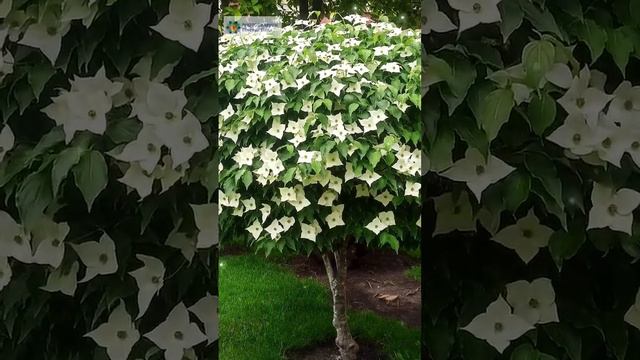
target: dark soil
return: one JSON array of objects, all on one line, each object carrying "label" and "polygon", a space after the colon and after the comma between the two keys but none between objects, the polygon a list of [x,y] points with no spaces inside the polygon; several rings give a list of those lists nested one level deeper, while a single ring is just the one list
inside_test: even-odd
[{"label": "dark soil", "polygon": [[[419,329],[421,325],[421,290],[419,282],[409,278],[404,273],[413,265],[419,264],[419,260],[413,259],[403,254],[397,255],[394,251],[372,250],[359,255],[352,259],[347,277],[347,294],[351,309],[370,310],[384,317],[400,320],[408,326]],[[287,262],[294,272],[300,276],[316,278],[328,287],[327,279],[322,261],[315,257],[298,256]],[[390,300],[384,300],[379,297],[386,297]]]},{"label": "dark soil", "polygon": [[[335,344],[331,342],[299,350],[289,352],[284,359],[287,360],[333,360],[337,359],[339,354]],[[388,359],[380,352],[376,348],[373,344],[359,342],[360,350],[358,354],[358,359],[365,360],[384,360]]]}]

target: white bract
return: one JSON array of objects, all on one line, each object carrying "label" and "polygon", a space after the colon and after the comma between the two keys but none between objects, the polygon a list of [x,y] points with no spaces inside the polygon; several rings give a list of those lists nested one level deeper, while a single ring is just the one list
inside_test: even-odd
[{"label": "white bract", "polygon": [[605,185],[594,182],[593,190],[591,197],[592,207],[589,213],[589,221],[587,229],[605,228],[626,233],[632,235],[633,217],[632,213],[640,204],[640,193],[634,190],[625,188],[617,190],[609,187]]},{"label": "white bract", "polygon": [[106,348],[108,356],[112,360],[127,360],[132,349],[135,344],[140,338],[140,334],[133,324],[131,317],[127,312],[124,302],[121,299],[118,306],[110,315],[107,322],[101,325],[96,329],[84,335],[91,338],[100,346]]},{"label": "white bract", "polygon": [[435,0],[426,0],[422,2],[422,16],[427,20],[423,22],[422,29],[422,34],[428,35],[431,31],[440,32],[446,32],[451,31],[456,29],[456,27],[446,15],[442,12],[440,12],[436,3]]},{"label": "white bract", "polygon": [[98,275],[106,275],[115,273],[118,269],[118,262],[117,262],[115,245],[112,239],[105,232],[101,237],[98,242],[94,241],[85,242],[80,244],[70,244],[77,254],[82,262],[86,267],[85,275],[80,283],[86,282]]},{"label": "white bract", "polygon": [[476,225],[471,204],[469,201],[469,196],[467,192],[463,192],[455,199],[453,193],[447,193],[434,198],[435,209],[436,213],[436,223],[433,235],[445,234],[456,230],[461,231],[475,231]]},{"label": "white bract", "polygon": [[150,340],[157,346],[164,351],[164,356],[165,360],[181,360],[186,349],[189,349],[207,339],[195,323],[191,323],[187,309],[183,303],[181,302],[171,311],[164,322],[163,322],[150,332],[143,335]]},{"label": "white bract", "polygon": [[580,114],[584,116],[589,126],[596,127],[601,112],[613,97],[605,93],[600,89],[596,87],[590,86],[591,76],[589,69],[585,66],[580,72],[579,76],[574,79],[571,86],[561,98],[556,101],[570,114]]},{"label": "white bract", "polygon": [[501,295],[500,297],[488,306],[485,312],[477,316],[466,326],[461,329],[469,332],[478,338],[486,341],[502,354],[512,341],[518,338],[534,327],[519,316],[513,314],[509,305]]},{"label": "white bract", "polygon": [[136,320],[143,316],[147,309],[153,298],[161,289],[164,283],[165,268],[163,262],[159,259],[145,255],[139,254],[135,257],[142,262],[143,262],[144,266],[129,273],[136,281],[138,288],[138,294],[137,298],[138,304],[138,314]]},{"label": "white bract", "polygon": [[501,21],[501,16],[497,6],[500,0],[448,0],[451,7],[459,11],[458,13],[460,22],[459,27],[459,32],[461,32],[482,23],[492,23]]},{"label": "white bract", "polygon": [[481,199],[482,192],[490,185],[502,179],[511,173],[515,169],[496,157],[490,154],[487,160],[476,148],[468,148],[464,158],[457,161],[448,169],[441,173],[441,176],[448,178],[455,181],[465,182],[476,197],[477,201]]},{"label": "white bract", "polygon": [[205,332],[207,339],[209,345],[218,339],[218,297],[208,294],[196,302],[195,304],[188,308],[188,310],[197,316],[200,321],[204,324]]},{"label": "white bract", "polygon": [[209,22],[211,5],[203,3],[196,4],[194,0],[171,0],[169,8],[169,14],[164,17],[157,25],[151,27],[168,39],[180,42],[184,46],[197,52],[203,39],[205,28]]},{"label": "white bract", "polygon": [[520,219],[513,225],[507,226],[494,235],[492,239],[506,247],[515,251],[518,255],[525,263],[529,263],[538,252],[540,248],[546,247],[553,232],[551,228],[540,224],[539,220],[531,209],[526,217]]},{"label": "white bract", "polygon": [[546,278],[539,278],[529,282],[524,280],[520,280],[506,285],[507,293],[507,300],[514,310],[514,314],[519,316],[526,320],[533,325],[559,321],[555,299],[555,292],[550,279]]},{"label": "white bract", "polygon": [[624,316],[624,321],[631,325],[640,330],[640,288],[636,294],[635,302],[631,305],[627,311]]}]

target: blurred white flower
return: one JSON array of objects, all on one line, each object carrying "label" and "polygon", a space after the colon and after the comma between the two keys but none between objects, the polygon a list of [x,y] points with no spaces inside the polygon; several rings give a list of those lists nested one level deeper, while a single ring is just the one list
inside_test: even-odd
[{"label": "blurred white flower", "polygon": [[84,278],[79,282],[81,283],[86,282],[98,275],[106,275],[115,273],[118,269],[115,244],[112,240],[105,232],[98,241],[91,241],[78,244],[70,243],[71,247],[75,250],[83,264],[86,266],[86,270]]},{"label": "blurred white flower", "polygon": [[4,256],[0,256],[0,290],[1,290],[7,285],[8,285],[12,277],[12,270],[8,262],[8,258]]},{"label": "blurred white flower", "polygon": [[70,230],[68,223],[56,223],[50,218],[44,215],[38,219],[31,232],[31,238],[35,253],[33,257],[33,263],[49,265],[55,268],[59,267],[63,259],[65,251],[65,246],[64,241]]},{"label": "blurred white flower", "polygon": [[547,246],[550,238],[553,233],[552,229],[541,224],[532,209],[526,216],[520,219],[514,224],[504,228],[494,235],[492,239],[506,247],[515,251],[518,255],[525,263],[529,263],[539,251],[539,249]]},{"label": "blurred white flower", "polygon": [[501,21],[501,16],[497,6],[500,0],[448,0],[451,7],[459,11],[459,32],[461,32],[482,23],[487,23],[487,24]]},{"label": "blurred white flower", "polygon": [[22,38],[18,43],[24,45],[40,49],[40,50],[49,60],[53,64],[55,64],[61,49],[62,38],[68,31],[70,27],[68,22],[63,22],[49,14],[45,14],[41,22],[29,25]]},{"label": "blurred white flower", "polygon": [[594,182],[593,189],[591,197],[592,207],[589,213],[589,221],[587,229],[602,228],[609,228],[613,230],[623,232],[632,235],[633,216],[633,212],[640,204],[640,193],[634,190],[625,188],[617,190],[601,184]]},{"label": "blurred white flower", "polygon": [[200,121],[188,111],[184,118],[173,126],[169,127],[158,127],[158,136],[170,150],[172,159],[175,166],[182,164],[190,160],[193,155],[207,148],[209,142],[203,133]]},{"label": "blurred white flower", "polygon": [[184,354],[184,351],[208,339],[200,330],[196,324],[190,322],[187,307],[181,302],[170,312],[165,321],[144,336],[150,340],[161,349],[165,351],[164,356],[166,360],[181,360]]},{"label": "blurred white flower", "polygon": [[23,227],[23,226],[19,224],[7,213],[3,211],[0,211],[0,233],[0,257],[12,257],[24,263],[32,263],[32,250],[30,240],[30,236]]},{"label": "blurred white flower", "polygon": [[624,320],[629,324],[640,330],[640,288],[636,294],[635,301],[630,307],[627,311],[624,316]]},{"label": "blurred white flower", "polygon": [[5,125],[0,132],[0,162],[2,162],[7,152],[11,150],[14,146],[15,142],[15,138],[13,133],[11,129],[8,125]]},{"label": "blurred white flower", "polygon": [[562,97],[556,101],[570,114],[583,114],[589,126],[596,127],[598,122],[600,113],[614,96],[608,95],[600,89],[596,87],[590,87],[591,75],[589,68],[585,66],[580,72],[579,76],[574,79],[571,86]]},{"label": "blurred white flower", "polygon": [[510,342],[518,338],[534,327],[523,319],[516,315],[512,314],[511,309],[502,296],[499,296],[497,300],[490,304],[487,308],[485,312],[477,316],[466,326],[461,329],[469,332],[478,338],[486,341],[501,353],[509,346]]},{"label": "blurred white flower", "polygon": [[109,316],[108,321],[84,336],[89,337],[95,341],[100,346],[106,348],[108,356],[112,360],[127,360],[133,347],[140,338],[140,334],[132,322],[131,317],[127,312],[124,301],[120,300],[119,304]]},{"label": "blurred white flower", "polygon": [[52,292],[60,292],[69,296],[74,296],[78,284],[77,275],[79,268],[79,263],[75,260],[69,267],[60,267],[51,272],[48,277],[45,285],[39,288],[45,291]]},{"label": "blurred white flower", "polygon": [[144,124],[142,128],[138,134],[136,140],[132,141],[125,146],[120,153],[113,157],[119,160],[129,162],[138,162],[141,168],[151,173],[154,170],[160,159],[161,153],[162,141],[157,137],[154,125]]},{"label": "blurred white flower", "polygon": [[138,314],[136,319],[142,317],[148,308],[152,299],[161,289],[164,283],[165,268],[163,262],[159,259],[149,256],[137,253],[136,258],[142,262],[143,262],[144,266],[128,273],[135,279],[138,289],[138,293],[137,297],[138,305]]},{"label": "blurred white flower", "polygon": [[455,181],[465,182],[479,201],[482,193],[487,187],[509,175],[509,174],[516,169],[508,165],[498,158],[490,154],[486,160],[483,156],[477,149],[469,147],[466,152],[464,158],[457,161],[440,175]]},{"label": "blurred white flower", "polygon": [[625,80],[618,86],[613,95],[614,97],[610,104],[607,112],[608,118],[622,125],[629,124],[637,124],[640,116],[640,86],[633,86],[630,82]]},{"label": "blurred white flower", "polygon": [[476,231],[476,226],[473,214],[473,210],[469,201],[469,196],[467,192],[463,190],[457,198],[454,198],[453,193],[446,193],[435,198],[434,201],[436,216],[436,223],[433,235],[445,234],[456,230],[464,232],[467,231]]},{"label": "blurred white flower", "polygon": [[141,199],[143,199],[150,195],[152,191],[154,180],[153,174],[143,169],[138,162],[134,162],[130,164],[130,165],[124,176],[118,179],[118,181],[136,190]]},{"label": "blurred white flower", "polygon": [[597,141],[597,135],[595,130],[587,124],[587,122],[583,114],[576,113],[568,116],[565,120],[563,124],[547,137],[547,140],[553,142],[577,155],[586,155],[594,151],[595,145]]},{"label": "blurred white flower", "polygon": [[196,4],[193,0],[171,0],[169,7],[169,14],[162,19],[157,25],[151,27],[167,39],[177,41],[186,47],[195,51],[199,48],[204,36],[204,29],[210,21],[210,13],[211,5],[203,3]]},{"label": "blurred white flower", "polygon": [[558,316],[557,307],[555,301],[555,292],[550,279],[546,278],[538,278],[531,282],[521,280],[510,283],[506,285],[507,293],[507,300],[514,310],[514,314],[526,320],[533,325],[538,324],[542,324],[559,321]]},{"label": "blurred white flower", "polygon": [[217,309],[218,305],[218,297],[210,294],[209,293],[187,309],[191,312],[204,324],[205,334],[209,345],[218,339],[218,313]]},{"label": "blurred white flower", "polygon": [[451,21],[444,13],[439,11],[435,0],[424,0],[422,3],[422,16],[427,20],[423,22],[422,29],[422,34],[428,35],[431,31],[438,32],[446,32],[451,31],[456,29],[456,27]]},{"label": "blurred white flower", "polygon": [[207,248],[218,244],[218,204],[214,203],[207,204],[198,205],[192,204],[190,205],[193,211],[196,226],[198,230],[197,242],[196,246],[198,249]]}]

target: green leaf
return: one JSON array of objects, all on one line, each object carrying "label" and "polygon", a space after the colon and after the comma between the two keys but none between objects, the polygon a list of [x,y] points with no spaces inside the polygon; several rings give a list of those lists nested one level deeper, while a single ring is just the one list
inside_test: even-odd
[{"label": "green leaf", "polygon": [[51,78],[55,74],[56,70],[51,66],[50,62],[46,61],[45,62],[39,63],[29,69],[28,77],[28,81],[31,87],[33,94],[38,101],[41,94],[46,84]]},{"label": "green leaf", "polygon": [[593,64],[600,56],[604,51],[607,40],[607,32],[599,26],[596,22],[590,19],[586,19],[584,22],[577,25],[575,30],[580,40],[584,41],[590,50],[591,56],[591,63]]},{"label": "green leaf", "polygon": [[563,264],[565,260],[568,260],[575,256],[586,240],[586,235],[582,226],[578,228],[572,224],[569,231],[563,230],[556,231],[551,237],[548,245],[550,253],[558,269],[561,270]]},{"label": "green leaf", "polygon": [[604,315],[603,324],[603,329],[607,345],[611,349],[617,360],[623,360],[626,358],[627,350],[629,343],[629,334],[622,314],[616,313],[608,313]]},{"label": "green leaf", "polygon": [[77,164],[86,150],[78,147],[71,147],[65,149],[59,154],[55,158],[51,172],[52,191],[54,196],[57,194],[59,187],[62,182],[68,175],[71,168]]},{"label": "green leaf", "polygon": [[547,128],[554,123],[556,116],[557,109],[555,100],[547,93],[543,93],[539,95],[535,94],[528,107],[527,112],[529,122],[533,130],[537,135],[542,136]]},{"label": "green leaf", "polygon": [[451,69],[452,76],[446,80],[448,87],[441,87],[440,90],[442,96],[448,106],[449,114],[453,114],[455,110],[464,100],[469,89],[476,79],[477,74],[475,66],[465,58],[458,56],[447,59]]},{"label": "green leaf", "polygon": [[606,49],[612,56],[616,64],[624,76],[626,73],[626,68],[631,54],[634,50],[634,45],[633,38],[628,35],[628,28],[619,28],[617,29],[609,29],[607,32],[607,38]]},{"label": "green leaf", "polygon": [[388,244],[394,251],[398,252],[400,244],[399,243],[398,239],[393,235],[389,233],[385,232],[381,234],[380,235],[380,245],[384,245]]},{"label": "green leaf", "polygon": [[529,194],[531,187],[531,179],[525,171],[516,170],[509,175],[504,181],[504,204],[507,210],[513,211],[517,210],[520,205],[528,199]]},{"label": "green leaf", "polygon": [[538,360],[538,350],[534,349],[532,345],[528,343],[519,346],[515,349],[511,355],[510,360]]},{"label": "green leaf", "polygon": [[51,187],[51,180],[47,171],[41,171],[27,176],[19,188],[16,193],[16,204],[24,226],[28,229],[31,230],[39,218],[43,216],[43,212],[51,202],[53,198]]},{"label": "green leaf", "polygon": [[125,118],[123,119],[116,119],[109,121],[106,129],[105,134],[108,137],[116,144],[128,143],[136,139],[138,134],[142,127],[142,123],[134,118]]},{"label": "green leaf", "polygon": [[516,1],[501,1],[498,5],[501,15],[502,20],[500,23],[500,29],[502,34],[503,42],[506,43],[511,34],[522,25],[524,14],[522,10]]},{"label": "green leaf", "polygon": [[185,49],[180,43],[172,41],[162,41],[161,44],[153,55],[152,60],[151,71],[150,76],[152,79],[156,77],[161,69],[170,64],[178,63],[182,59]]},{"label": "green leaf", "polygon": [[460,138],[470,146],[477,149],[486,157],[488,157],[489,147],[489,142],[486,135],[483,130],[479,129],[476,122],[471,117],[463,116],[454,120],[453,123],[456,132]]},{"label": "green leaf", "polygon": [[375,167],[379,162],[381,158],[381,154],[378,150],[374,150],[369,152],[368,151],[367,157],[369,161],[370,164],[375,168]]},{"label": "green leaf", "polygon": [[496,138],[500,129],[509,119],[511,111],[514,105],[513,92],[509,89],[496,89],[489,94],[484,101],[480,103],[478,122],[487,135],[489,142]]},{"label": "green leaf", "polygon": [[98,195],[106,188],[108,181],[108,171],[106,162],[102,154],[97,151],[91,151],[82,156],[80,162],[72,169],[74,176],[76,185],[80,190],[87,204],[88,209],[91,210],[93,203]]},{"label": "green leaf", "polygon": [[22,115],[28,106],[32,103],[35,98],[32,90],[30,86],[27,81],[20,81],[15,87],[13,93],[19,107],[19,114]]},{"label": "green leaf", "polygon": [[246,171],[243,175],[242,177],[242,181],[245,186],[246,189],[248,189],[250,185],[253,181],[253,177],[251,171]]},{"label": "green leaf", "polygon": [[541,10],[529,0],[520,0],[519,2],[527,20],[532,24],[535,29],[541,32],[549,32],[554,34],[564,40],[565,36],[558,26],[553,15],[552,15],[548,9]]},{"label": "green leaf", "polygon": [[557,175],[557,170],[553,161],[546,156],[538,153],[529,152],[525,154],[525,165],[532,175],[540,181],[546,190],[558,204],[563,204],[562,195],[562,184]]},{"label": "green leaf", "polygon": [[555,50],[553,44],[544,40],[540,40],[536,41],[533,41],[526,45],[522,54],[522,62],[524,70],[526,74],[526,80],[529,86],[535,89],[539,87],[541,79],[543,79],[545,75],[551,68],[554,62],[555,56]]},{"label": "green leaf", "polygon": [[357,103],[353,103],[348,106],[348,114],[351,115],[360,105]]},{"label": "green leaf", "polygon": [[565,324],[557,323],[559,324],[548,324],[542,327],[547,334],[556,344],[564,349],[571,360],[582,360],[582,338],[571,328]]}]

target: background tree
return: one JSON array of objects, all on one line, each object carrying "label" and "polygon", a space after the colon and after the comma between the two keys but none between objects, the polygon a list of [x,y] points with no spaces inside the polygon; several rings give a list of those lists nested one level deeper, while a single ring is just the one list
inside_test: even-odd
[{"label": "background tree", "polygon": [[245,242],[268,254],[274,250],[305,254],[318,254],[322,257],[329,279],[334,307],[333,323],[337,332],[336,344],[343,360],[355,359],[358,347],[348,328],[345,286],[347,274],[346,257],[348,245],[355,242],[374,247],[388,246],[397,251],[401,243],[414,242],[418,240],[420,149],[421,123],[415,121],[420,105],[420,49],[417,30],[402,30],[390,23],[366,23],[366,18],[349,16],[318,29],[308,28],[300,31],[287,26],[281,35],[265,34],[226,35],[221,38],[221,61],[219,83],[224,110],[220,113],[220,229],[223,242]]}]

